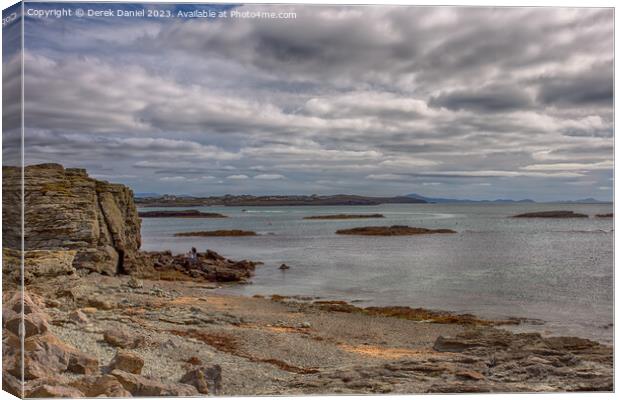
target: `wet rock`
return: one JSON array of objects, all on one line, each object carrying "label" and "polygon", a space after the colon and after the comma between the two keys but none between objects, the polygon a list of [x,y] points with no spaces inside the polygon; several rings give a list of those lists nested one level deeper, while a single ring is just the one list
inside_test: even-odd
[{"label": "wet rock", "polygon": [[199,394],[196,388],[193,386],[180,383],[167,383],[157,379],[145,377],[119,370],[114,370],[109,373],[116,378],[126,390],[130,392],[134,396],[195,396]]},{"label": "wet rock", "polygon": [[290,269],[290,265],[289,267],[288,265],[283,263],[283,264],[280,265],[279,269],[282,270],[286,270]]},{"label": "wet rock", "polygon": [[211,366],[200,366],[189,371],[181,378],[180,382],[194,386],[200,393],[205,394],[210,393],[216,396],[221,390],[221,367],[218,365],[213,365]]}]

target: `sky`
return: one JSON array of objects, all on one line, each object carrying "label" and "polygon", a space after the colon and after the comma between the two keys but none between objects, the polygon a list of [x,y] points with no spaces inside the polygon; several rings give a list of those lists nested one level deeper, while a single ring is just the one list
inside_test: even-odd
[{"label": "sky", "polygon": [[[179,11],[254,11],[293,12],[297,18],[233,18],[25,17],[25,163],[52,162],[85,169],[96,178],[127,184],[137,192],[201,195],[244,194],[351,194],[389,196],[416,192],[427,196],[484,199],[508,198],[547,201],[591,197],[611,201],[613,182],[613,13],[612,9],[410,7],[267,5],[203,6],[56,4],[29,4],[35,10],[72,9],[169,10],[175,17]],[[19,54],[4,54],[4,78],[7,90],[18,89]],[[4,130],[4,159],[10,161],[18,141],[11,140],[10,125]]]}]

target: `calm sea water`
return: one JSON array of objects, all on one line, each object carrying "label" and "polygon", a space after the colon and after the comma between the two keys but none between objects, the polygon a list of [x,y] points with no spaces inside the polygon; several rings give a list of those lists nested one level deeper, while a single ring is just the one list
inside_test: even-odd
[{"label": "calm sea water", "polygon": [[[472,313],[488,318],[522,317],[542,320],[543,324],[527,324],[515,329],[538,330],[544,334],[581,336],[611,343],[613,336],[613,290],[613,220],[608,218],[568,219],[513,219],[508,216],[524,212],[551,210],[572,210],[590,215],[613,212],[612,204],[594,205],[523,204],[513,205],[473,204],[462,205],[422,204],[362,206],[246,207],[196,207],[203,211],[224,213],[230,217],[225,219],[142,219],[143,249],[187,252],[193,245],[201,251],[212,249],[230,258],[262,261],[266,264],[258,267],[251,284],[228,287],[221,290],[244,295],[262,294],[303,295],[354,301],[360,305],[401,305]],[[432,228],[451,228],[458,234],[391,237],[374,237],[335,235],[337,229],[361,226],[395,224]],[[236,238],[201,238],[173,237],[176,232],[216,229],[240,229],[256,231],[260,236]],[[338,213],[382,213],[387,218],[362,220],[303,220],[304,216]],[[285,271],[277,269],[283,262],[292,268]]]}]

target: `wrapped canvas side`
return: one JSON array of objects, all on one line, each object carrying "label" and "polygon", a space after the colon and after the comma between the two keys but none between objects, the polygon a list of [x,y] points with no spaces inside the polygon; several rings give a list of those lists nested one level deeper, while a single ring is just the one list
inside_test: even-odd
[{"label": "wrapped canvas side", "polygon": [[23,11],[22,2],[4,10],[2,16],[3,38],[2,42],[3,60],[2,70],[3,88],[2,134],[3,166],[2,193],[2,307],[3,338],[2,345],[2,390],[19,397],[23,397],[24,370],[23,360],[24,330],[24,309],[23,238],[23,104]]}]

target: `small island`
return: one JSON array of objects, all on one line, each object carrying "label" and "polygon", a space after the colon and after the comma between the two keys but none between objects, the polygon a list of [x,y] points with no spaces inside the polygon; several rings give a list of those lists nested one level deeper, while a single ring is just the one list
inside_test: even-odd
[{"label": "small island", "polygon": [[384,215],[380,214],[335,214],[331,215],[325,215],[307,216],[302,219],[309,220],[329,220],[350,219],[356,219],[379,218],[384,218]]},{"label": "small island", "polygon": [[222,214],[216,213],[207,213],[196,210],[164,210],[162,211],[147,211],[138,213],[139,217],[144,218],[227,218],[227,216]]},{"label": "small island", "polygon": [[252,236],[257,236],[256,232],[251,231],[237,230],[217,230],[213,231],[207,231],[185,232],[177,233],[173,236],[182,237],[229,237]]},{"label": "small island", "polygon": [[344,229],[336,231],[337,234],[352,235],[382,236],[396,236],[409,235],[428,234],[451,233],[457,233],[450,229],[432,229],[413,227],[399,225],[387,226],[378,226],[360,227],[349,229]]},{"label": "small island", "polygon": [[599,218],[613,218],[613,213],[609,213],[605,214],[596,214],[596,217]]},{"label": "small island", "polygon": [[520,214],[513,216],[513,218],[588,218],[588,215],[579,213],[576,213],[572,211],[568,211],[562,210],[564,211],[551,211],[535,212]]}]

